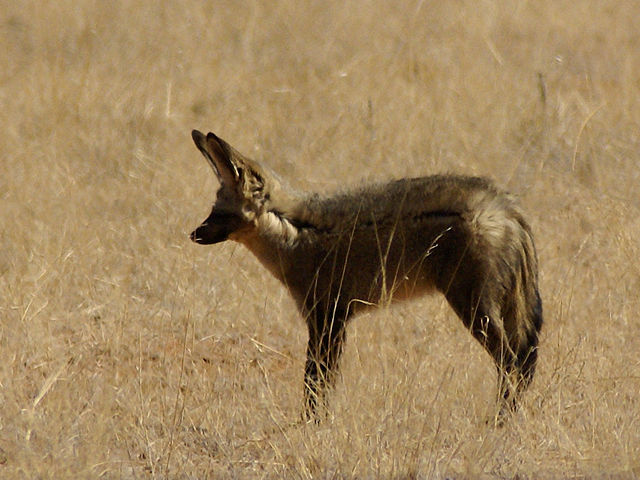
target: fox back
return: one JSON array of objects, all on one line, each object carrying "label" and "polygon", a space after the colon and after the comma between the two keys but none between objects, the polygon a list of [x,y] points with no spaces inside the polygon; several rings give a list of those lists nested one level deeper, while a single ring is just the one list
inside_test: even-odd
[{"label": "fox back", "polygon": [[499,420],[507,412],[515,410],[520,393],[531,382],[535,369],[539,331],[542,324],[542,304],[538,293],[537,260],[531,231],[514,199],[484,178],[448,175],[395,180],[329,196],[301,193],[290,188],[271,170],[243,156],[217,136],[194,131],[192,135],[196,145],[208,160],[221,184],[211,214],[190,236],[199,244],[212,244],[230,239],[245,245],[291,293],[307,323],[309,334],[305,372],[305,416],[314,417],[319,403],[336,372],[349,318],[362,309],[411,298],[433,290],[441,292],[468,329],[493,358],[498,370]]}]

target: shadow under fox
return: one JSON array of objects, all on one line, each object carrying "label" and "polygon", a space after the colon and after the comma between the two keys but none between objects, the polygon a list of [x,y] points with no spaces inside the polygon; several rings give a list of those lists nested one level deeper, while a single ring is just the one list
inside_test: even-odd
[{"label": "shadow under fox", "polygon": [[420,295],[433,290],[441,292],[468,329],[494,359],[498,372],[499,416],[516,408],[519,395],[531,381],[536,367],[538,336],[542,323],[542,307],[538,289],[537,259],[531,231],[514,199],[484,178],[444,175],[397,180],[328,196],[300,193],[289,188],[268,168],[243,156],[216,135],[192,131],[193,141],[209,162],[221,184],[211,214],[191,235],[192,240],[201,244],[212,244],[230,239],[244,244],[291,293],[307,323],[309,336],[304,381],[305,414],[308,418],[313,417],[328,385],[332,382],[343,346],[347,320],[363,309]]}]

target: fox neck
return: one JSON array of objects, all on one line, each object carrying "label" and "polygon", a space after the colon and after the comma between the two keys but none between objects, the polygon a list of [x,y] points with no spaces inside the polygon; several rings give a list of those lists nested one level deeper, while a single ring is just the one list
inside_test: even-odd
[{"label": "fox neck", "polygon": [[287,275],[297,262],[295,254],[303,233],[290,219],[276,211],[270,210],[259,214],[253,222],[253,227],[234,239],[246,246],[267,269],[279,280],[287,285]]}]

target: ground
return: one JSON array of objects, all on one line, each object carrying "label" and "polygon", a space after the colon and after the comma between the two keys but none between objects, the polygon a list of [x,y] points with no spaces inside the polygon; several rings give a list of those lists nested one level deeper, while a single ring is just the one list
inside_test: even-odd
[{"label": "ground", "polygon": [[[167,2],[63,0],[58,2],[0,1],[0,306],[0,478],[325,478],[464,479],[477,478],[637,478],[640,474],[640,325],[638,321],[640,204],[640,5],[633,0],[614,2],[583,1],[323,2]],[[331,396],[329,417],[320,424],[299,424],[306,330],[285,290],[239,245],[198,246],[187,236],[208,214],[218,183],[189,137],[192,128],[215,132],[247,155],[266,163],[296,187],[325,193],[369,181],[446,172],[486,175],[518,196],[536,237],[545,317],[537,373],[520,411],[500,430],[484,422],[494,409],[495,374],[488,358],[440,297],[435,296],[362,315],[349,328],[342,374]]]}]

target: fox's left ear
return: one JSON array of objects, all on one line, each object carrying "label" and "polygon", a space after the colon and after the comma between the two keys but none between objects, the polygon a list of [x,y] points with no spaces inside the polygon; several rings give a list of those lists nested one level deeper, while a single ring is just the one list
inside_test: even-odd
[{"label": "fox's left ear", "polygon": [[197,130],[192,130],[192,137],[195,144],[208,161],[214,172],[222,184],[230,186],[237,184],[240,180],[240,174],[232,159],[233,153],[231,146],[211,132],[205,135]]}]

